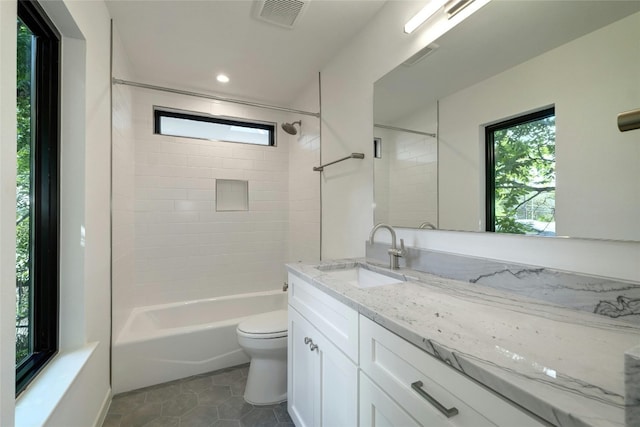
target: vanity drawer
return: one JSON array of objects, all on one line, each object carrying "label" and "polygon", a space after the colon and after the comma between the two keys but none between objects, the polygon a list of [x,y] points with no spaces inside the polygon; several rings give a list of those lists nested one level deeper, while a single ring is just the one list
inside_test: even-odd
[{"label": "vanity drawer", "polygon": [[289,274],[288,278],[289,288],[288,298],[290,304],[352,360],[357,364],[358,360],[358,315],[357,311],[347,306],[295,275]]},{"label": "vanity drawer", "polygon": [[[436,425],[440,424],[475,427],[486,426],[543,426],[541,423],[520,409],[482,387],[429,354],[363,316],[360,316],[360,367],[377,385],[400,404],[402,408],[422,425]],[[435,406],[442,405],[442,411],[449,409],[449,418]],[[430,402],[431,398],[438,403]]]}]

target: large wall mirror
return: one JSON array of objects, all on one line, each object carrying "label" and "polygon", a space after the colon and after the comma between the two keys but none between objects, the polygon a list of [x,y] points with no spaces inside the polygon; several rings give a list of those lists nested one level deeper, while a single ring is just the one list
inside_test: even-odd
[{"label": "large wall mirror", "polygon": [[[640,130],[620,132],[617,127],[617,114],[640,107],[640,1],[560,1],[494,0],[374,84],[375,154],[374,165],[375,221],[402,227],[473,231],[490,230],[488,203],[493,198],[496,216],[509,209],[517,209],[519,216],[513,225],[516,233],[640,241]],[[517,187],[526,188],[513,200],[496,191]],[[522,147],[518,143],[541,138],[544,133],[547,143]],[[546,189],[540,202],[526,200],[542,187]],[[493,158],[487,157],[488,147],[494,148]],[[490,145],[488,130],[495,129]],[[509,223],[497,225],[508,232]],[[487,186],[488,178],[497,189]],[[524,174],[532,181],[522,182]]]}]

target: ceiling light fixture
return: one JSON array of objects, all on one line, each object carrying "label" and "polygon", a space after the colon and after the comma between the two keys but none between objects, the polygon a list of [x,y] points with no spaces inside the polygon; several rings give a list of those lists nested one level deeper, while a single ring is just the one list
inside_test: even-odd
[{"label": "ceiling light fixture", "polygon": [[444,6],[444,10],[448,17],[448,20],[452,18],[458,13],[471,4],[475,0],[452,0]]},{"label": "ceiling light fixture", "polygon": [[458,13],[471,4],[475,0],[432,0],[404,25],[404,33],[410,34],[439,11],[444,5],[444,11],[447,15],[448,20],[452,18]]},{"label": "ceiling light fixture", "polygon": [[216,78],[218,82],[223,83],[227,83],[230,81],[229,77],[224,74],[218,74]]},{"label": "ceiling light fixture", "polygon": [[434,15],[443,7],[447,0],[431,0],[430,2],[405,24],[404,29],[405,33],[409,34],[416,30],[417,28]]}]

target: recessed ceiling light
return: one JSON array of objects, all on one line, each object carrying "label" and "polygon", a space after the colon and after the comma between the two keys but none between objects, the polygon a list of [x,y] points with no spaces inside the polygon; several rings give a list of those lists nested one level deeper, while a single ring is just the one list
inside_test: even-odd
[{"label": "recessed ceiling light", "polygon": [[228,76],[224,74],[218,74],[216,78],[218,82],[224,83],[228,83],[230,80]]}]

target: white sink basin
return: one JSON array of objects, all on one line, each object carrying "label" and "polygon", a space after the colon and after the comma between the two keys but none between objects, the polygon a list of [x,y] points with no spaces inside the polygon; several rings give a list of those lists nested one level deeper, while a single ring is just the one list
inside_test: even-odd
[{"label": "white sink basin", "polygon": [[405,280],[389,276],[357,266],[351,268],[331,270],[326,273],[333,278],[350,283],[350,284],[359,288],[367,288],[400,283],[401,283]]}]

